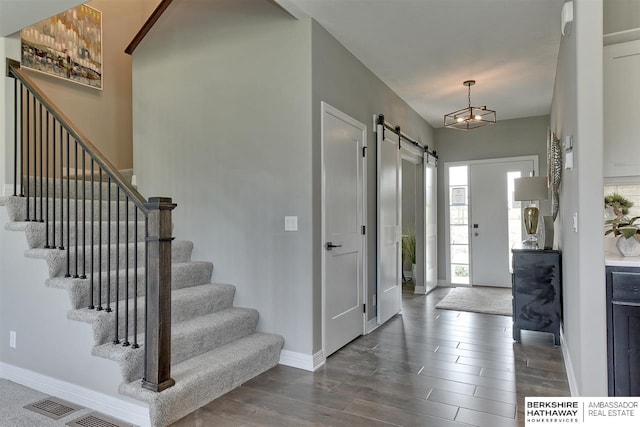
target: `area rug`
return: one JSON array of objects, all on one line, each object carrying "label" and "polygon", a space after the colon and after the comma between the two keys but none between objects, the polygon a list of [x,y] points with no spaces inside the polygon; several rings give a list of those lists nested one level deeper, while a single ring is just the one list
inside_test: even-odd
[{"label": "area rug", "polygon": [[452,289],[435,307],[441,309],[483,313],[512,316],[512,292],[510,288],[478,287],[457,287]]}]

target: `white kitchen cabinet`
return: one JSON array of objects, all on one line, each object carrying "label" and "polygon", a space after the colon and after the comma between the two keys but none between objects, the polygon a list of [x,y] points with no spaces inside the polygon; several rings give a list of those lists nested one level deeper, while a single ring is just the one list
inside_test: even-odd
[{"label": "white kitchen cabinet", "polygon": [[640,176],[640,39],[627,42],[604,46],[604,177],[621,177]]}]

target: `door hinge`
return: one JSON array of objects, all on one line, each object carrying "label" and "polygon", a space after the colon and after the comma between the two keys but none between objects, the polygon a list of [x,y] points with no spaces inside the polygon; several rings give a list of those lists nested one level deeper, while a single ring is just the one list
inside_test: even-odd
[{"label": "door hinge", "polygon": [[366,151],[368,147],[367,146],[363,146],[362,149],[362,156],[365,157],[366,157]]},{"label": "door hinge", "polygon": [[364,235],[366,234],[366,227],[367,226],[363,225],[361,227],[361,234]]},{"label": "door hinge", "polygon": [[366,304],[363,304],[363,313],[366,313]]}]

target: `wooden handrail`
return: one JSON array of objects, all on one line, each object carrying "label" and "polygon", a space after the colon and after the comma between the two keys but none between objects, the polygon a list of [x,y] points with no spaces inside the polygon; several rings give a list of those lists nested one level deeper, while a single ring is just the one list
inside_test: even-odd
[{"label": "wooden handrail", "polygon": [[125,50],[125,53],[131,55],[139,44],[155,24],[163,13],[169,6],[173,0],[161,0],[161,1],[156,8],[152,13],[140,30],[134,37],[130,43]]},{"label": "wooden handrail", "polygon": [[78,142],[105,172],[122,190],[143,213],[148,216],[147,200],[125,179],[115,167],[90,141],[59,108],[57,108],[50,98],[40,91],[35,83],[18,67],[12,64],[8,66],[9,68],[9,73],[21,82],[44,107],[48,109],[51,115],[63,125],[71,137]]}]

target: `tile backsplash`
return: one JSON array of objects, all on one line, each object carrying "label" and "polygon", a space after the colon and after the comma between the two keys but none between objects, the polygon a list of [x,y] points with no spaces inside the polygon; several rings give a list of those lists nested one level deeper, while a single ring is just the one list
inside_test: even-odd
[{"label": "tile backsplash", "polygon": [[640,216],[640,183],[636,184],[606,184],[604,187],[604,194],[605,196],[613,193],[617,193],[626,198],[635,204],[631,207],[627,216]]}]

